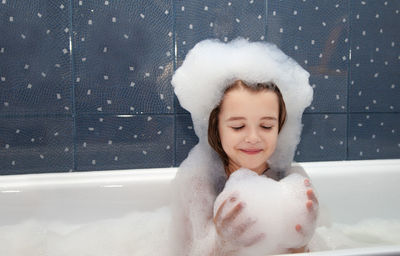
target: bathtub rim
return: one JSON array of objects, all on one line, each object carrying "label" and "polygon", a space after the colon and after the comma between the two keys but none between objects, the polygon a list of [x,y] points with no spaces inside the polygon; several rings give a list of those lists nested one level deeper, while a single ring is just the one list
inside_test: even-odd
[{"label": "bathtub rim", "polygon": [[[89,171],[58,172],[50,173],[37,173],[2,175],[0,175],[0,184],[8,182],[13,183],[19,183],[24,184],[24,181],[28,180],[34,182],[46,179],[54,181],[57,179],[62,178],[61,183],[68,183],[75,179],[79,178],[86,181],[86,178],[92,178],[96,176],[100,180],[105,177],[110,178],[110,176],[118,178],[123,178],[131,176],[132,174],[139,179],[147,179],[151,177],[156,179],[173,178],[179,167],[164,167],[160,168],[125,169]],[[399,166],[399,172],[400,170],[400,158],[398,159],[384,159],[362,160],[352,160],[330,161],[308,162],[293,162],[292,166],[301,166],[306,170],[318,168],[326,168],[331,169],[333,168],[342,170],[345,167],[358,168],[376,166]],[[370,169],[369,167],[366,171]]]},{"label": "bathtub rim", "polygon": [[[156,181],[173,180],[179,167],[166,167],[164,168],[132,169],[114,170],[86,171],[47,173],[21,174],[5,175],[0,175],[0,189],[15,187],[35,186],[74,185],[93,183],[101,183],[105,182],[110,183],[124,181],[147,181],[151,180]],[[334,175],[335,172],[339,172],[342,174],[349,168],[365,173],[369,171],[376,171],[371,167],[395,166],[399,167],[396,171],[400,171],[400,157],[399,159],[357,160],[330,161],[310,162],[293,162],[293,166],[300,166],[304,168],[308,174],[310,172],[314,173],[323,167],[324,171],[321,175]]]}]

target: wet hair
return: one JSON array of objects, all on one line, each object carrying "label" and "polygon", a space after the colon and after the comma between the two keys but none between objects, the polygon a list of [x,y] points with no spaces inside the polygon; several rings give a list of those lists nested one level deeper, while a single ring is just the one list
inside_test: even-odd
[{"label": "wet hair", "polygon": [[[224,96],[228,92],[234,89],[241,88],[255,92],[264,91],[271,91],[275,93],[278,97],[279,106],[278,129],[278,133],[280,132],[285,122],[287,113],[285,104],[281,93],[277,85],[272,82],[263,83],[259,83],[252,85],[247,85],[243,80],[237,80],[227,87],[224,92]],[[218,118],[220,112],[223,99],[220,102],[211,112],[209,117],[208,132],[208,141],[210,145],[218,154],[223,162],[226,169],[229,163],[229,158],[223,149],[220,138],[218,126],[219,121]]]}]

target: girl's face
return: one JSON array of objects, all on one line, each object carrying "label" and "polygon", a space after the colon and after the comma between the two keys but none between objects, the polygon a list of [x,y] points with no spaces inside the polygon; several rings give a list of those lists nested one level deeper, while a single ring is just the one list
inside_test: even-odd
[{"label": "girl's face", "polygon": [[278,134],[279,110],[278,96],[272,91],[263,90],[255,92],[242,88],[236,88],[227,92],[224,97],[221,105],[221,109],[218,118],[218,128],[222,146],[223,149],[229,158],[229,163],[228,167],[229,175],[233,172],[242,167],[247,168],[261,175],[267,168],[267,161],[274,151],[276,146]]}]

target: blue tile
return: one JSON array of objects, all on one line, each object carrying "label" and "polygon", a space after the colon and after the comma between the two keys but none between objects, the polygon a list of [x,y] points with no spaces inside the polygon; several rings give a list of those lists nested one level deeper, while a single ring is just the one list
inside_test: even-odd
[{"label": "blue tile", "polygon": [[188,51],[198,42],[204,39],[211,38],[217,38],[223,41],[229,41],[239,36],[253,40],[264,40],[265,36],[265,27],[266,23],[265,10],[265,1],[243,1],[239,0],[225,1],[219,1],[209,0],[203,1],[186,0],[182,1],[175,1],[176,23],[176,38],[178,54],[178,61],[182,60]]},{"label": "blue tile", "polygon": [[154,113],[173,113],[173,105],[174,95],[170,82],[173,71],[174,52],[173,47],[173,23],[172,4],[171,0],[153,1],[131,1],[127,0],[115,1],[82,1],[74,0],[73,24],[75,49],[74,54],[76,97],[77,113],[108,113],[131,114]]},{"label": "blue tile", "polygon": [[400,158],[400,113],[366,113],[364,114],[350,114],[349,153],[349,159],[361,159],[359,160],[368,159],[377,159],[396,158]]},{"label": "blue tile", "polygon": [[267,16],[267,40],[276,44],[287,54],[293,58],[311,74],[310,82],[314,88],[314,100],[312,105],[306,112],[346,112],[347,108],[347,82],[349,51],[349,42],[348,1],[341,0],[335,1],[326,0],[322,1],[285,1],[273,0],[267,2],[268,15]]},{"label": "blue tile", "polygon": [[190,150],[197,144],[199,140],[194,131],[192,120],[190,114],[180,114],[176,116],[175,125],[176,135],[175,139],[176,147],[176,159],[175,166],[179,166],[181,163],[187,156]]},{"label": "blue tile", "polygon": [[304,125],[300,143],[297,148],[295,155],[295,161],[303,162],[304,161],[322,161],[341,160],[345,160],[347,155],[346,148],[347,141],[346,138],[347,134],[346,130],[347,118],[346,114],[306,114],[302,116]]},{"label": "blue tile", "polygon": [[2,1],[0,8],[0,18],[1,22],[0,31],[0,114],[9,114],[55,113],[62,114],[71,113],[72,105],[70,46],[69,38],[70,34],[69,9],[69,1],[55,0],[56,1],[36,0],[34,1]]},{"label": "blue tile", "polygon": [[113,169],[145,168],[168,167],[173,166],[174,150],[174,119],[173,115],[141,115],[137,116],[127,115],[84,115],[77,118],[77,171]]},{"label": "blue tile", "polygon": [[[177,65],[180,66],[188,51],[197,43],[202,40],[210,38],[217,38],[223,41],[229,41],[240,36],[253,41],[264,40],[265,36],[266,17],[265,16],[265,1],[256,1],[252,0],[248,1],[235,0],[229,1],[220,1],[208,0],[204,1],[188,0],[183,1],[174,1],[176,16],[176,22],[175,26],[176,30]],[[176,113],[187,113],[185,110],[176,104]]]},{"label": "blue tile", "polygon": [[72,170],[73,166],[73,119],[69,117],[46,116],[48,117],[12,117],[8,118],[2,117],[0,123],[0,174],[20,174],[33,173],[56,172],[63,172]]},{"label": "blue tile", "polygon": [[352,14],[351,19],[352,51],[352,56],[350,72],[350,110],[353,112],[399,112],[400,108],[399,97],[400,99],[400,61],[400,36],[398,27],[400,21],[399,16],[400,4],[400,0],[386,1],[351,1]]}]

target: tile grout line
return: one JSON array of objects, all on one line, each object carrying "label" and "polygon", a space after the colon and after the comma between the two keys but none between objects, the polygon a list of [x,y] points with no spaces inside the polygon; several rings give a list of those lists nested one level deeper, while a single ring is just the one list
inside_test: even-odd
[{"label": "tile grout line", "polygon": [[[172,30],[173,39],[172,37],[173,57],[173,71],[174,73],[177,67],[177,53],[176,32],[176,15],[175,0],[171,0],[172,2],[172,15],[173,19]],[[177,133],[176,129],[177,125],[176,126],[177,121],[176,98],[175,94],[173,92],[173,111],[174,109],[173,116],[173,146],[174,150],[173,159],[173,166],[177,166],[177,145],[176,140]],[[170,81],[170,86],[172,86]],[[172,80],[172,75],[171,78]]]},{"label": "tile grout line", "polygon": [[73,128],[73,132],[72,130],[73,136],[72,135],[73,145],[73,154],[72,171],[76,171],[77,169],[77,164],[76,160],[77,152],[77,124],[76,126],[77,116],[76,112],[75,83],[74,81],[75,77],[74,54],[74,50],[75,44],[74,46],[73,24],[73,0],[69,0],[70,2],[69,6],[70,16],[69,18],[70,22],[69,26],[70,26],[69,32],[70,48],[70,54],[71,76],[72,98],[72,110]]},{"label": "tile grout line", "polygon": [[346,142],[346,156],[345,160],[349,160],[349,143],[350,123],[350,91],[351,71],[352,54],[351,50],[352,48],[351,27],[352,18],[351,7],[351,1],[348,1],[347,7],[348,9],[348,21],[349,19],[348,26],[349,50],[348,53],[349,54],[347,66],[348,71],[347,72],[347,101],[346,122],[346,138],[345,136]]}]

